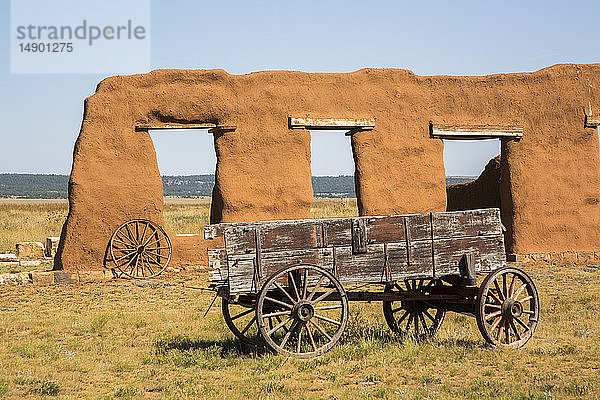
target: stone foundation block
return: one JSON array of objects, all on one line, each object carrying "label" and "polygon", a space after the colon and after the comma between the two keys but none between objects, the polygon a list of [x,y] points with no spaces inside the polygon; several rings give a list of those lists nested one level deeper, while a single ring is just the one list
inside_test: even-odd
[{"label": "stone foundation block", "polygon": [[53,284],[54,282],[54,272],[52,271],[34,271],[30,273],[30,274],[33,284],[38,285],[46,285]]},{"label": "stone foundation block", "polygon": [[16,254],[19,260],[23,260],[42,259],[44,258],[44,253],[45,249],[43,244],[39,242],[21,242],[16,244]]},{"label": "stone foundation block", "polygon": [[17,262],[18,260],[16,255],[11,253],[0,253],[0,262]]},{"label": "stone foundation block", "polygon": [[72,284],[77,283],[79,282],[79,278],[78,273],[74,272],[64,271],[54,271],[54,283],[57,284]]}]

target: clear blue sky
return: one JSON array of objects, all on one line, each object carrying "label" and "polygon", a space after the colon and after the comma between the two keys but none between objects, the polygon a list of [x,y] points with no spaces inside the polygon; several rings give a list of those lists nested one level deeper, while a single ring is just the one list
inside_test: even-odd
[{"label": "clear blue sky", "polygon": [[[598,33],[599,1],[443,1],[250,1],[175,1],[152,1],[151,48],[152,68],[223,69],[236,75],[262,70],[298,70],[310,72],[349,72],[365,67],[388,67],[409,69],[420,75],[482,75],[496,73],[532,71],[558,63],[594,63],[600,61],[600,42]],[[90,74],[19,75],[9,73],[9,0],[0,0],[0,51],[2,55],[0,69],[0,109],[2,144],[0,156],[0,172],[69,173],[72,160],[72,149],[81,124],[83,99],[93,93],[96,84],[105,76]],[[163,137],[153,134],[162,173],[205,173],[214,168],[214,156],[210,136],[198,132]],[[346,139],[340,135],[322,136],[327,134],[320,132],[319,147],[328,151],[314,151],[313,172],[320,175],[352,172]],[[477,157],[460,146],[446,150],[447,173],[455,175],[477,175],[485,163],[497,150],[497,144],[478,146]]]}]

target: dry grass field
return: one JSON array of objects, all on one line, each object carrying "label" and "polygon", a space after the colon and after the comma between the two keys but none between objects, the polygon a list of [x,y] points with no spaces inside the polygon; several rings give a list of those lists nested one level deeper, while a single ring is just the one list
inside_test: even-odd
[{"label": "dry grass field", "polygon": [[[213,297],[210,293],[191,288],[205,286],[206,270],[188,270],[181,274],[163,276],[153,283],[124,281],[66,286],[6,286],[0,288],[0,398],[17,398],[166,399],[323,399],[499,399],[600,399],[600,268],[593,266],[536,265],[522,267],[533,276],[540,292],[542,310],[541,321],[535,336],[523,350],[494,349],[485,346],[473,319],[449,313],[436,338],[422,343],[394,336],[386,327],[379,303],[350,303],[351,318],[342,343],[321,358],[301,361],[242,346],[227,329],[217,304],[203,317]],[[44,222],[52,216],[64,215],[66,205],[46,204],[9,206],[2,202],[0,209],[1,243],[11,243],[23,237],[39,240],[50,234],[45,228],[60,229],[60,223]],[[181,232],[197,231],[206,222],[207,206],[198,202],[168,201],[165,209],[169,229]],[[351,201],[323,201],[313,211],[314,216],[355,214],[355,204]]]}]

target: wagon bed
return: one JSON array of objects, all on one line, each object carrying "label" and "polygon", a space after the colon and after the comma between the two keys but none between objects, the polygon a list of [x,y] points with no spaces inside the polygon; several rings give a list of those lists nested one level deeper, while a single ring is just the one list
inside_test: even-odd
[{"label": "wagon bed", "polygon": [[205,238],[209,239],[224,236],[225,248],[209,250],[209,265],[213,271],[209,279],[214,285],[226,288],[230,294],[257,293],[265,279],[282,268],[294,263],[314,264],[333,272],[343,285],[370,283],[383,283],[409,279],[461,276],[467,277],[467,258],[472,257],[474,273],[487,273],[506,265],[502,225],[498,208],[466,211],[384,216],[272,221],[210,225],[205,228]]}]

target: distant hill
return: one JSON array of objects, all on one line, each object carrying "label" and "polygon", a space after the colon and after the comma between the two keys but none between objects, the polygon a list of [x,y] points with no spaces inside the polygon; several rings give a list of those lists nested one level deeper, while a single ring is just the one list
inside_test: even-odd
[{"label": "distant hill", "polygon": [[[67,198],[68,175],[22,174],[0,174],[0,198],[31,198],[46,199]],[[188,197],[211,196],[214,183],[214,175],[170,176],[162,176],[163,186],[165,196]],[[342,176],[312,176],[313,191],[316,197],[356,197],[353,176],[349,175]],[[477,177],[452,176],[446,178],[446,185],[473,181]]]}]

